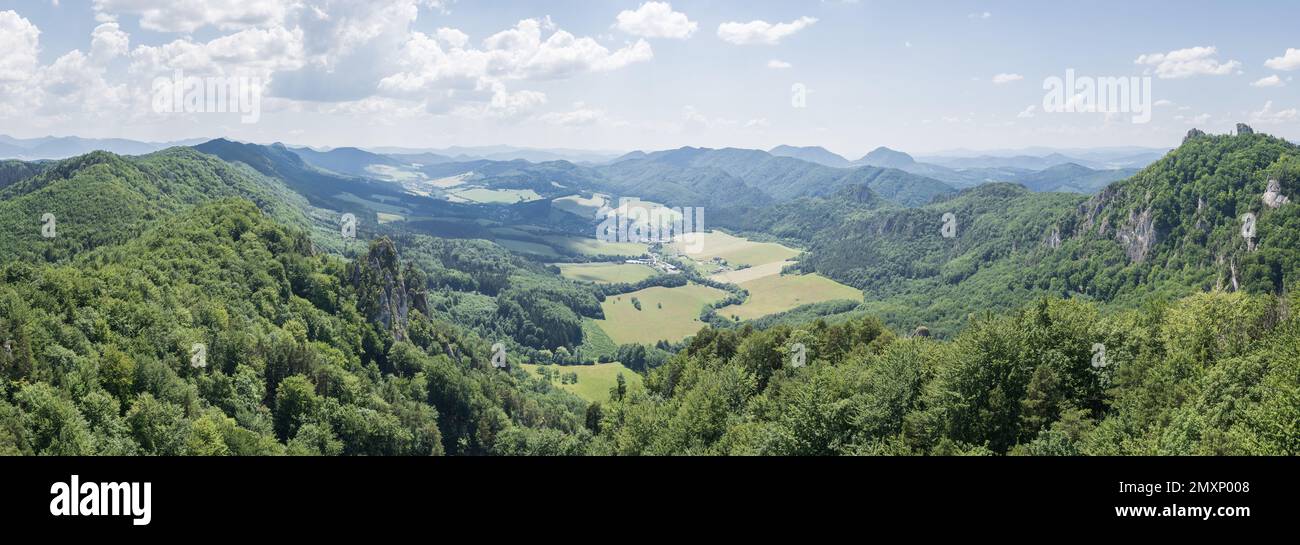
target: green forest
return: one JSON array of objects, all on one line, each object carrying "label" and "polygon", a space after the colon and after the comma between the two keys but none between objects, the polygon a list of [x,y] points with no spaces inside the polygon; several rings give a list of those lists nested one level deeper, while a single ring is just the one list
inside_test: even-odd
[{"label": "green forest", "polygon": [[[458,209],[427,206],[438,222],[363,226],[355,241],[339,236],[338,214],[353,210],[333,192],[357,180],[311,168],[283,147],[242,147],[223,141],[131,158],[100,152],[56,162],[0,164],[0,455],[1034,455],[1296,455],[1300,447],[1300,295],[1293,288],[1300,270],[1300,204],[1270,205],[1261,198],[1273,180],[1291,194],[1300,181],[1300,147],[1263,134],[1231,136],[1194,135],[1159,162],[1092,195],[1036,193],[1015,184],[985,184],[958,192],[936,191],[895,170],[871,169],[806,190],[809,180],[829,180],[836,169],[808,167],[796,176],[785,159],[752,164],[726,154],[690,154],[656,176],[641,163],[577,173],[548,162],[543,170],[571,173],[565,182],[608,191],[635,190],[649,196],[706,191],[712,180],[772,179],[777,189],[725,204],[715,217],[723,228],[806,247],[796,266],[865,291],[863,302],[826,302],[744,323],[712,317],[683,342],[617,346],[591,328],[607,300],[648,286],[687,282],[656,277],[636,285],[597,285],[565,279],[552,264],[510,251],[480,235],[487,221],[557,217],[540,202],[497,206],[448,228]],[[621,378],[603,400],[583,400],[519,364],[581,365],[617,360],[644,379],[634,388]],[[45,213],[57,219],[57,237],[42,236]],[[943,236],[948,213],[959,223],[954,237]],[[1242,236],[1242,216],[1255,218],[1251,238]]]}]

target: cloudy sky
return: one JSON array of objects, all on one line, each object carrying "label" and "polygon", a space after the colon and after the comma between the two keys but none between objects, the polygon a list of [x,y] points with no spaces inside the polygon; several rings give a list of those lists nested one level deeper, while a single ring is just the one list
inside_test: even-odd
[{"label": "cloudy sky", "polygon": [[[1085,9],[1070,3],[1032,1],[704,0],[247,0],[0,0],[0,133],[21,137],[71,135],[157,141],[222,136],[251,141],[312,145],[433,147],[500,144],[611,150],[660,149],[688,145],[768,148],[779,144],[820,145],[854,158],[881,144],[911,152],[1044,146],[1175,145],[1191,126],[1222,133],[1241,120],[1261,131],[1300,140],[1300,57],[1300,2],[1100,1]],[[1127,115],[1044,112],[1044,81],[1070,70],[1092,77],[1150,76],[1155,108],[1150,123],[1133,124]],[[256,78],[265,84],[259,121],[242,124],[238,113],[156,113],[152,100],[155,78],[173,76],[179,69],[187,76]]]}]

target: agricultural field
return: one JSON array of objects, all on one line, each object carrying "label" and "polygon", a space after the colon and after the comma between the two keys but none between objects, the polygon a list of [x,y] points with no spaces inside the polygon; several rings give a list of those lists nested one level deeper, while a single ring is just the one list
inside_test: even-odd
[{"label": "agricultural field", "polygon": [[594,219],[600,219],[599,212],[608,203],[608,195],[594,194],[591,199],[585,199],[578,195],[573,195],[556,199],[551,203],[556,209],[576,215],[583,218]]},{"label": "agricultural field", "polygon": [[786,266],[796,263],[792,261],[778,261],[750,267],[743,269],[725,271],[710,275],[710,279],[715,281],[735,284],[739,284],[771,276],[779,275]]},{"label": "agricultural field", "polygon": [[597,239],[571,236],[552,235],[542,237],[548,244],[571,253],[588,256],[605,255],[614,255],[630,257],[638,257],[650,252],[647,244],[630,242],[605,242]]},{"label": "agricultural field", "polygon": [[799,255],[801,251],[776,243],[756,242],[715,230],[711,232],[693,235],[703,237],[702,251],[698,253],[686,253],[689,248],[700,244],[700,242],[689,243],[679,240],[670,245],[673,252],[681,254],[698,261],[707,262],[716,257],[726,260],[729,265],[733,267],[744,265],[756,266],[764,264],[789,260]]},{"label": "agricultural field", "polygon": [[649,266],[637,264],[617,263],[590,263],[570,264],[556,264],[561,270],[562,276],[575,280],[600,283],[635,283],[655,275],[656,271]]},{"label": "agricultural field", "polygon": [[[640,343],[653,344],[659,340],[678,341],[697,332],[703,325],[698,318],[703,306],[726,297],[726,292],[714,288],[693,284],[675,288],[653,287],[626,294],[607,298],[602,304],[605,319],[595,321],[616,344]],[[635,309],[632,297],[639,299],[641,310]]]},{"label": "agricultural field", "polygon": [[[551,383],[564,390],[568,391],[589,402],[604,402],[609,400],[610,390],[616,386],[619,373],[623,375],[629,391],[642,387],[642,376],[617,362],[587,366],[583,365],[568,366],[550,365],[546,367],[558,374],[575,373],[578,377],[577,384],[562,384],[557,376]],[[541,377],[540,368],[544,366],[533,364],[520,365],[531,375]]]},{"label": "agricultural field", "polygon": [[742,305],[731,305],[717,310],[718,314],[725,317],[736,316],[743,320],[749,320],[792,309],[804,305],[826,301],[842,299],[861,301],[863,296],[861,291],[816,274],[798,275],[777,275],[766,276],[738,284],[750,292],[750,298]]},{"label": "agricultural field", "polygon": [[550,246],[533,242],[511,239],[497,239],[493,241],[501,246],[513,251],[529,254],[534,254],[549,257],[560,257],[560,255]]},{"label": "agricultural field", "polygon": [[478,187],[455,191],[447,193],[462,201],[472,202],[482,204],[513,204],[521,202],[529,202],[543,198],[531,189],[520,190],[516,189],[497,190]]}]

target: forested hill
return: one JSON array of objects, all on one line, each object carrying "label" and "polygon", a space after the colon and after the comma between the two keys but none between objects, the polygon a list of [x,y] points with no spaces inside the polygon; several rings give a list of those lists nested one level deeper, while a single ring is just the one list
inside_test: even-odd
[{"label": "forested hill", "polygon": [[[105,152],[98,152],[19,171],[25,174],[0,190],[0,255],[6,261],[14,259],[40,259],[57,261],[100,246],[125,242],[137,236],[150,222],[202,202],[225,197],[243,197],[253,201],[279,220],[302,227],[307,224],[301,197],[275,180],[188,148],[172,148],[140,157],[124,157]],[[42,229],[49,223],[53,228],[53,237],[44,239]]]},{"label": "forested hill", "polygon": [[[1213,136],[1195,133],[1179,148],[1127,180],[1114,183],[1092,197],[1073,194],[1036,193],[1012,184],[986,184],[911,210],[867,204],[839,211],[833,220],[804,216],[835,211],[817,200],[795,207],[771,207],[738,226],[804,241],[810,248],[800,265],[867,291],[866,311],[881,316],[891,325],[906,330],[924,323],[941,335],[960,330],[970,312],[1009,310],[1042,295],[1081,296],[1133,307],[1150,298],[1175,298],[1216,288],[1278,294],[1291,289],[1300,270],[1300,207],[1294,202],[1300,182],[1300,148],[1276,137],[1245,131],[1238,135]],[[1249,241],[1242,235],[1247,213],[1254,216],[1254,236]]]},{"label": "forested hill", "polygon": [[582,443],[582,401],[530,378],[518,368],[493,369],[488,343],[453,325],[423,317],[417,305],[402,305],[402,312],[381,317],[410,286],[394,256],[391,243],[381,239],[352,267],[338,258],[312,254],[306,234],[275,223],[247,200],[214,200],[168,218],[126,242],[86,252],[59,266],[8,259],[0,272],[0,335],[7,343],[0,360],[4,380],[0,408],[0,453],[77,455],[100,454],[339,454],[368,455],[569,453]]},{"label": "forested hill", "polygon": [[[668,181],[685,174],[691,176],[688,186],[706,194],[721,190],[723,194],[740,196],[734,202],[738,205],[751,205],[759,201],[744,197],[745,193],[756,191],[774,201],[785,201],[804,196],[828,196],[842,187],[852,185],[867,185],[884,199],[906,206],[916,206],[927,203],[938,196],[954,193],[954,189],[943,182],[894,169],[868,166],[849,168],[835,168],[790,157],[781,157],[757,150],[688,148],[651,153],[642,157],[617,162],[600,169],[612,184],[622,186],[633,180],[657,177]],[[752,190],[738,192],[729,189],[729,180],[738,181]],[[713,179],[705,176],[712,172]]]}]

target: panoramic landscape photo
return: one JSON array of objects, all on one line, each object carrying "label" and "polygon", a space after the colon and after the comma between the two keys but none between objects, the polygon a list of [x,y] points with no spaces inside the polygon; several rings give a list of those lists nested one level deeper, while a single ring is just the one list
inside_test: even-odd
[{"label": "panoramic landscape photo", "polygon": [[0,456],[695,456],[974,455],[997,456],[1294,456],[1300,451],[1300,84],[1300,5],[1289,2],[1098,2],[1089,9],[1039,2],[512,0],[0,0]]}]

